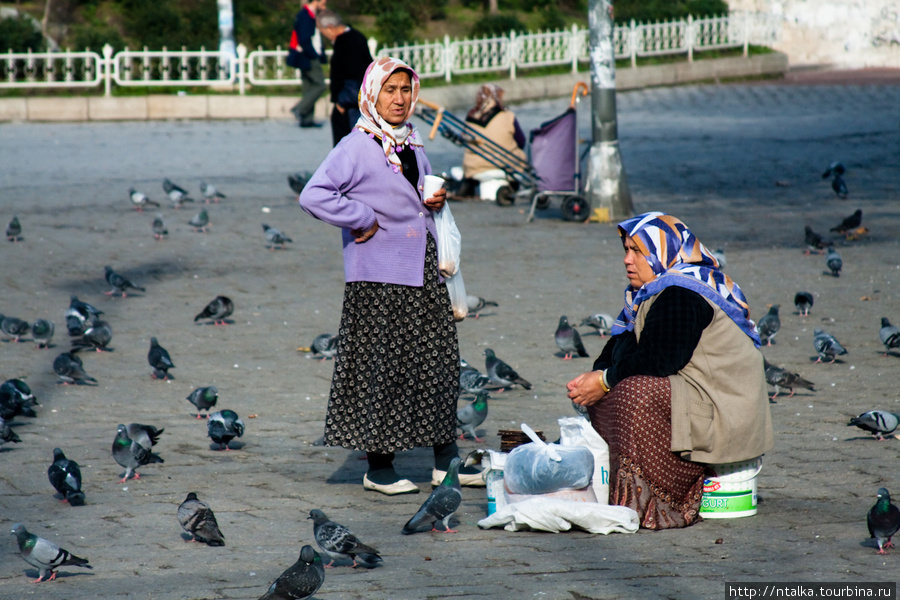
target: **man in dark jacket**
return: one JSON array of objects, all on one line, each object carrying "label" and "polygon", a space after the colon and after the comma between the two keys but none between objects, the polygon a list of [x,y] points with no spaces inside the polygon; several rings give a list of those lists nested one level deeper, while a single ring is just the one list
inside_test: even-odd
[{"label": "man in dark jacket", "polygon": [[332,105],[331,122],[334,146],[352,129],[360,115],[358,108],[358,95],[365,72],[372,60],[367,40],[362,33],[346,25],[338,14],[329,10],[323,10],[317,14],[316,24],[319,30],[333,45],[333,51],[330,63],[330,90]]},{"label": "man in dark jacket", "polygon": [[320,127],[321,123],[314,122],[314,111],[316,102],[326,89],[323,71],[321,65],[326,62],[326,57],[321,47],[316,47],[313,38],[316,32],[316,15],[326,7],[327,0],[311,0],[298,12],[294,21],[292,47],[300,52],[298,66],[301,72],[301,78],[303,87],[302,98],[290,111],[298,118],[300,127]]}]

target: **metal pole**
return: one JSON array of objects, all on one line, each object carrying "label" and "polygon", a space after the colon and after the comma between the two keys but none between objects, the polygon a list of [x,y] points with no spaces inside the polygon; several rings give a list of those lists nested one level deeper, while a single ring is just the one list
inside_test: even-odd
[{"label": "metal pole", "polygon": [[630,217],[634,212],[626,175],[620,156],[617,134],[615,79],[615,61],[613,43],[613,8],[611,0],[589,0],[590,49],[592,90],[592,134],[593,140],[589,156],[585,192],[593,207],[600,209],[600,216],[618,220]]}]

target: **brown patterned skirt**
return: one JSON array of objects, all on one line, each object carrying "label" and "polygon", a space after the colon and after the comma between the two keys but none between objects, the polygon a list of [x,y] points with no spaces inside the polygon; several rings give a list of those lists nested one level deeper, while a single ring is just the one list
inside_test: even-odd
[{"label": "brown patterned skirt", "polygon": [[671,434],[671,386],[667,377],[633,376],[622,381],[598,403],[588,408],[592,425],[609,445],[610,455],[610,475],[609,504],[629,507],[638,512],[641,527],[649,529],[663,529],[685,527],[697,521],[701,503],[705,466],[683,460],[670,450]]},{"label": "brown patterned skirt", "polygon": [[446,286],[438,280],[436,243],[429,233],[427,240],[423,287],[370,282],[347,282],[345,289],[338,344],[325,427],[325,444],[384,454],[418,447],[449,443],[455,440],[460,361],[456,327]]}]

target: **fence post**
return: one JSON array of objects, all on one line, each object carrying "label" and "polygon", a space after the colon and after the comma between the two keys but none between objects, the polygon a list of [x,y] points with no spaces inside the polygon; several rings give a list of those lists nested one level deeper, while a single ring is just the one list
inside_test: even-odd
[{"label": "fence post", "polygon": [[105,90],[103,94],[107,97],[111,96],[112,63],[113,47],[108,43],[103,45],[102,52],[103,56],[101,68],[103,69],[104,85]]},{"label": "fence post", "polygon": [[247,53],[247,47],[242,43],[237,46],[237,76],[239,83],[239,95],[245,95],[245,78],[248,70],[246,61]]},{"label": "fence post", "polygon": [[447,83],[451,82],[451,68],[452,62],[451,49],[451,45],[449,35],[445,34],[444,39],[444,47],[443,51],[444,55],[444,62],[445,80]]},{"label": "fence post", "polygon": [[631,19],[629,26],[629,36],[630,56],[632,69],[636,67],[636,63],[638,39],[637,28],[634,19]]},{"label": "fence post", "polygon": [[571,35],[570,49],[572,56],[572,73],[574,74],[578,72],[578,61],[580,54],[580,37],[578,33],[579,31],[577,24],[572,24]]},{"label": "fence post", "polygon": [[510,69],[510,77],[512,80],[516,80],[516,66],[517,60],[516,43],[517,39],[515,31],[510,31],[509,51]]},{"label": "fence post", "polygon": [[374,38],[368,38],[367,43],[370,53],[372,57],[377,57],[378,41]]},{"label": "fence post", "polygon": [[693,20],[692,15],[688,15],[686,25],[686,29],[685,34],[687,46],[688,60],[689,62],[693,62],[693,48],[694,44],[693,35]]},{"label": "fence post", "polygon": [[743,56],[746,57],[748,56],[749,46],[749,28],[750,15],[749,10],[743,12]]}]

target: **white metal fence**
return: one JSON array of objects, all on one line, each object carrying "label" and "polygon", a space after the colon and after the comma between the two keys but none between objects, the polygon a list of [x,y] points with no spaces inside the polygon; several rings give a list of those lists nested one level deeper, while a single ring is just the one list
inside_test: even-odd
[{"label": "white metal fence", "polygon": [[[300,72],[285,65],[287,50],[262,48],[249,52],[239,44],[236,57],[209,50],[127,50],[114,53],[110,46],[103,47],[102,55],[94,52],[0,53],[0,89],[25,88],[77,88],[104,86],[106,95],[110,95],[112,85],[127,86],[237,87],[240,94],[245,94],[247,86],[301,86]],[[574,25],[571,29],[452,41],[448,36],[442,41],[380,48],[370,39],[372,55],[398,57],[413,66],[421,78],[443,78],[449,83],[454,75],[507,72],[514,79],[520,69],[566,65],[574,72],[589,62],[589,30]],[[638,58],[668,55],[683,55],[692,61],[695,52],[726,48],[743,48],[745,56],[749,45],[772,45],[780,36],[780,18],[759,13],[733,12],[727,16],[647,24],[631,22],[628,26],[616,26],[613,32],[615,59],[629,59],[634,67]]]}]

